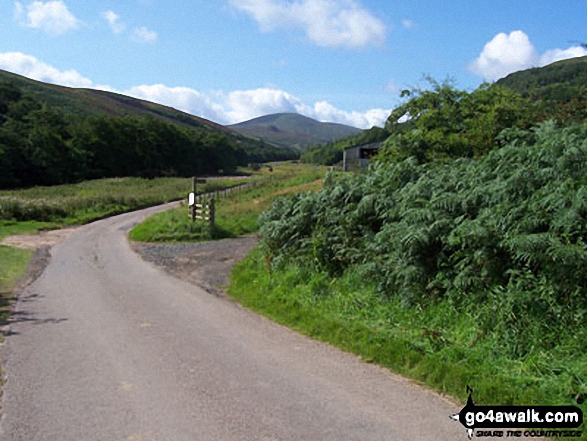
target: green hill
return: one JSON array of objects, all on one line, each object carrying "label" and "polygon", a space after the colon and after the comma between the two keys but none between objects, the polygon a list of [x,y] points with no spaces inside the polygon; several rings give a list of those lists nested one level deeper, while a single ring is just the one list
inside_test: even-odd
[{"label": "green hill", "polygon": [[497,85],[506,87],[534,101],[543,100],[555,105],[571,102],[573,100],[587,100],[587,56],[559,61],[543,67],[529,69],[513,73],[497,81]]},{"label": "green hill", "polygon": [[[268,153],[275,152],[275,147],[241,134],[217,123],[166,106],[116,93],[92,89],[71,88],[37,81],[15,74],[0,69],[0,83],[8,83],[14,85],[37,101],[46,105],[65,116],[75,115],[76,117],[99,116],[107,115],[111,116],[154,117],[166,123],[171,123],[183,128],[204,129],[225,136],[230,140],[246,150],[264,151]],[[295,157],[297,155],[285,153],[285,156]]]},{"label": "green hill", "polygon": [[270,143],[277,146],[293,148],[302,151],[313,145],[331,142],[361,132],[358,128],[336,123],[325,123],[294,113],[279,113],[264,116],[233,125],[228,127],[238,132]]},{"label": "green hill", "polygon": [[295,150],[281,148],[236,132],[213,122],[164,106],[114,93],[88,89],[76,89],[43,83],[0,70],[0,188],[10,188],[60,184],[107,177],[135,176],[149,178],[161,176],[190,176],[233,172],[238,166],[261,162],[294,159],[299,156]]},{"label": "green hill", "polygon": [[[526,129],[542,121],[553,120],[561,126],[584,122],[587,118],[587,57],[580,57],[553,63],[541,68],[535,68],[513,73],[491,85],[483,84],[473,92],[459,91],[449,82],[439,83],[431,80],[431,90],[413,90],[408,101],[394,110],[384,129],[374,128],[353,136],[323,145],[315,146],[303,152],[301,161],[329,165],[341,162],[344,148],[355,145],[384,141],[388,152],[397,159],[413,156],[426,161],[438,157],[480,156],[505,141],[498,138],[503,129],[511,128]],[[406,115],[418,115],[403,124],[398,121]]]}]

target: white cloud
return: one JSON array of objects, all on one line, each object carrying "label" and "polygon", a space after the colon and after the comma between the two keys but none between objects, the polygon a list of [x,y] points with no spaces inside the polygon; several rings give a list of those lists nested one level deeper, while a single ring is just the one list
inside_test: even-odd
[{"label": "white cloud", "polygon": [[370,128],[374,126],[383,126],[388,117],[392,109],[371,109],[363,112],[353,111],[350,112],[339,109],[325,101],[314,103],[313,109],[303,114],[321,121],[325,121],[345,124],[364,129]]},{"label": "white cloud", "polygon": [[370,128],[374,125],[383,126],[392,109],[373,109],[362,112],[354,111],[350,112],[339,109],[325,101],[318,102],[311,106],[304,103],[298,98],[284,91],[274,88],[261,88],[252,90],[240,91],[235,91],[228,94],[223,101],[227,122],[235,123],[274,113],[289,112],[298,113],[325,122],[333,122],[350,125],[360,128]]},{"label": "white cloud", "polygon": [[187,87],[171,87],[161,84],[136,86],[121,92],[128,95],[166,105],[223,124],[232,124],[252,119],[261,116],[274,113],[290,112],[297,113],[325,122],[334,122],[351,125],[360,128],[370,128],[375,125],[383,126],[392,109],[371,109],[363,112],[353,111],[349,112],[339,109],[325,101],[318,102],[311,106],[304,103],[298,98],[288,92],[275,88],[268,87],[249,90],[239,90],[226,93],[214,93],[206,94]]},{"label": "white cloud", "polygon": [[356,0],[300,0],[292,2],[285,0],[229,0],[233,6],[251,15],[258,23],[262,31],[271,31],[281,28],[301,28],[312,43],[325,47],[340,47],[355,49],[381,44],[385,39],[386,30],[383,22],[361,6]]},{"label": "white cloud", "polygon": [[179,110],[218,122],[223,122],[226,118],[223,106],[215,102],[209,97],[193,89],[185,87],[169,87],[162,84],[156,84],[154,85],[145,85],[135,86],[122,92],[124,94],[169,106]]},{"label": "white cloud", "polygon": [[407,29],[412,29],[415,25],[413,21],[409,19],[403,19],[402,22],[402,26]]},{"label": "white cloud", "polygon": [[19,21],[29,28],[40,29],[51,35],[60,35],[74,29],[78,28],[81,22],[70,12],[62,0],[46,1],[34,1],[25,7],[19,2],[15,2],[15,15]]},{"label": "white cloud", "polygon": [[109,25],[112,31],[116,34],[120,34],[125,30],[126,26],[120,21],[120,17],[113,11],[110,10],[103,13],[102,15]]},{"label": "white cloud", "polygon": [[123,94],[169,106],[188,113],[208,119],[221,124],[233,124],[271,113],[294,112],[325,122],[333,122],[351,125],[360,128],[370,128],[375,125],[383,126],[392,109],[370,109],[362,112],[342,110],[325,101],[307,105],[294,95],[274,87],[270,87],[248,90],[239,90],[226,93],[218,92],[204,93],[188,87],[172,87],[162,84],[140,85],[124,90],[119,90],[106,85],[97,85],[74,70],[62,71],[43,62],[32,56],[17,52],[0,53],[0,68],[12,72],[40,81],[72,87],[94,88]]},{"label": "white cloud", "polygon": [[229,121],[234,122],[243,121],[267,114],[285,112],[297,112],[297,107],[302,104],[297,98],[282,90],[271,88],[260,88],[255,90],[235,91],[231,92],[225,97],[224,102],[227,109],[226,114]]},{"label": "white cloud", "polygon": [[14,7],[14,16],[17,21],[22,21],[25,13],[25,9],[23,5],[20,2],[16,1]]},{"label": "white cloud", "polygon": [[564,50],[560,49],[555,49],[546,51],[540,58],[540,65],[543,66],[550,64],[554,62],[577,57],[586,56],[587,54],[587,50],[583,47],[579,46],[575,46]]},{"label": "white cloud", "polygon": [[158,32],[152,31],[145,27],[141,27],[134,30],[132,37],[134,41],[142,43],[151,43],[156,41],[158,37]]},{"label": "white cloud", "polygon": [[587,55],[587,50],[581,47],[572,47],[565,50],[559,49],[550,50],[540,55],[525,33],[518,30],[508,34],[502,33],[498,34],[489,42],[485,45],[480,55],[469,66],[470,71],[481,76],[488,81],[494,81],[513,72],[534,67],[542,67],[555,61]]},{"label": "white cloud", "polygon": [[35,80],[72,87],[93,87],[93,82],[89,79],[84,77],[74,70],[61,71],[47,64],[40,61],[32,56],[17,52],[8,52],[6,53],[0,53],[0,68]]}]

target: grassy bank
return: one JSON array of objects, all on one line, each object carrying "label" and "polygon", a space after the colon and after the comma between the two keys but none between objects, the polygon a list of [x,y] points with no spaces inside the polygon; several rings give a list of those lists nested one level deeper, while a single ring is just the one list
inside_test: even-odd
[{"label": "grassy bank", "polygon": [[483,304],[454,305],[450,300],[408,307],[397,298],[382,297],[361,274],[350,271],[339,278],[333,279],[325,273],[317,273],[295,264],[285,268],[269,270],[268,262],[260,248],[235,267],[229,293],[238,302],[259,312],[282,324],[317,339],[329,342],[347,351],[360,355],[364,360],[377,363],[416,380],[441,392],[466,402],[466,385],[473,387],[476,402],[480,404],[558,405],[579,404],[585,414],[587,410],[584,400],[587,394],[587,355],[582,349],[587,333],[585,329],[573,329],[560,336],[560,344],[555,351],[533,351],[523,358],[509,357],[504,346],[507,338],[496,329],[488,334],[485,329],[486,322],[496,317],[495,311],[503,306],[496,295]]},{"label": "grassy bank", "polygon": [[249,234],[258,230],[257,219],[262,212],[269,208],[274,199],[280,196],[316,189],[320,187],[326,168],[309,165],[288,163],[274,164],[271,170],[263,169],[257,177],[254,185],[221,195],[216,198],[216,225],[212,230],[208,225],[197,222],[192,222],[188,215],[188,207],[184,206],[151,216],[144,222],[134,228],[130,234],[131,240],[147,242],[166,242],[195,241],[234,237],[245,234]]}]

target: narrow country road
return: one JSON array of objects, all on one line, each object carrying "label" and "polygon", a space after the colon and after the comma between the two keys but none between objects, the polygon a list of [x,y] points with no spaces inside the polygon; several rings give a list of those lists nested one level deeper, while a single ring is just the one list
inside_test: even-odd
[{"label": "narrow country road", "polygon": [[362,362],[356,357],[297,334],[220,297],[211,295],[194,285],[173,277],[133,254],[125,236],[129,229],[146,216],[171,204],[98,221],[80,228],[51,250],[51,261],[41,276],[21,294],[3,350],[8,378],[4,390],[0,439],[7,441],[99,441],[354,440],[369,441],[466,440],[465,428],[448,417],[459,410],[457,406],[385,370]]}]

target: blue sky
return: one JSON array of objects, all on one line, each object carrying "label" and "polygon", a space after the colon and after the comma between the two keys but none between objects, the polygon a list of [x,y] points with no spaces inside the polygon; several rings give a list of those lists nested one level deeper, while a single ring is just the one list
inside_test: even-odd
[{"label": "blue sky", "polygon": [[0,68],[39,80],[74,87],[91,87],[114,91],[162,103],[223,124],[235,123],[270,113],[293,111],[324,121],[340,122],[364,128],[383,124],[392,109],[400,103],[399,91],[420,84],[424,73],[441,80],[449,76],[455,79],[459,88],[472,90],[485,81],[494,81],[514,71],[547,64],[557,60],[587,54],[579,43],[587,41],[587,3],[583,0],[556,2],[552,0],[431,1],[335,0],[134,0],[121,1],[107,0],[1,0],[0,5]]}]

